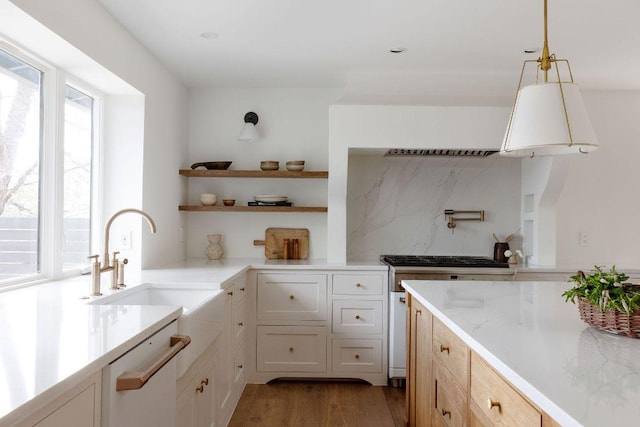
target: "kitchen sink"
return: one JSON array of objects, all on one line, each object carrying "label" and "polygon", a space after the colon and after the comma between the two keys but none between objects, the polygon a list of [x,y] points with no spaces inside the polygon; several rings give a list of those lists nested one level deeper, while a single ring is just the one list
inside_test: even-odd
[{"label": "kitchen sink", "polygon": [[222,331],[225,313],[225,294],[223,290],[219,289],[218,284],[208,284],[204,286],[189,285],[184,287],[177,285],[143,284],[89,302],[89,304],[104,305],[150,305],[183,306],[183,314],[177,319],[178,333],[190,336],[192,342],[177,356],[177,373],[178,377],[182,376],[187,369]]}]

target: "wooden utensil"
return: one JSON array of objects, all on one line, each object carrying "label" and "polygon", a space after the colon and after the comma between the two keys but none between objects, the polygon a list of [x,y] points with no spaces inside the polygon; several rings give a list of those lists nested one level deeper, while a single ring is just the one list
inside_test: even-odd
[{"label": "wooden utensil", "polygon": [[497,243],[500,243],[500,241],[496,234],[494,233],[492,233],[492,234],[494,238]]},{"label": "wooden utensil", "polygon": [[[293,228],[267,228],[265,232],[265,240],[254,240],[254,246],[265,245],[265,256],[269,259],[283,259],[284,255],[283,251],[285,239],[298,239],[298,259],[307,259],[309,252],[309,229]],[[293,256],[293,252],[289,256]]]},{"label": "wooden utensil", "polygon": [[511,234],[505,239],[505,243],[508,243],[513,239],[514,235],[515,234]]}]

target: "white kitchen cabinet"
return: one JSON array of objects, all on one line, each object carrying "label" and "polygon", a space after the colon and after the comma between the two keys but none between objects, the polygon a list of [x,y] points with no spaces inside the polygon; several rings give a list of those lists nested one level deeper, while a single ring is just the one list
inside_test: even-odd
[{"label": "white kitchen cabinet", "polygon": [[251,332],[247,333],[249,354],[256,354],[255,360],[248,360],[246,374],[250,382],[264,383],[279,377],[348,378],[359,378],[374,384],[387,384],[388,281],[386,271],[373,271],[362,268],[343,271],[314,269],[308,271],[266,270],[251,272],[248,281],[254,285],[248,290],[254,298],[248,298]]},{"label": "white kitchen cabinet", "polygon": [[227,426],[246,383],[244,372],[246,354],[245,349],[246,297],[246,275],[242,275],[222,285],[227,298],[224,305],[223,322],[221,332],[212,343],[177,382],[178,396],[176,402],[176,426],[182,427],[209,426]]},{"label": "white kitchen cabinet", "polygon": [[77,386],[66,392],[57,398],[50,404],[35,413],[19,425],[43,427],[66,427],[71,425],[81,427],[99,427],[101,414],[101,372],[97,372],[81,382]]},{"label": "white kitchen cabinet", "polygon": [[259,320],[274,320],[281,321],[285,320],[300,321],[316,320],[324,322],[327,318],[327,275],[323,274],[259,274],[257,286],[257,314]]}]

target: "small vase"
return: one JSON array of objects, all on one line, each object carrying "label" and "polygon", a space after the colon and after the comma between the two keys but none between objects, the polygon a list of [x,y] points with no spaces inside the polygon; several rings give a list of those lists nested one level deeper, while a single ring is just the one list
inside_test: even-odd
[{"label": "small vase", "polygon": [[217,260],[221,259],[224,254],[223,248],[220,242],[221,242],[222,234],[213,234],[211,235],[207,235],[207,237],[209,244],[205,251],[206,256],[211,260]]}]

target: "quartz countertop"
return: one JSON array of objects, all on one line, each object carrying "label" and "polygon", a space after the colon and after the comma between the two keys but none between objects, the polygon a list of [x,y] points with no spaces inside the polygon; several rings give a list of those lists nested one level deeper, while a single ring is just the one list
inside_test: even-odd
[{"label": "quartz countertop", "polygon": [[[99,370],[126,351],[181,315],[183,309],[178,306],[144,306],[94,305],[86,303],[97,298],[79,299],[90,291],[91,283],[89,275],[70,279],[48,282],[0,292],[0,400],[0,425],[10,425],[25,417],[86,377]],[[181,285],[204,284],[223,288],[235,278],[252,268],[259,269],[315,270],[321,269],[344,270],[386,270],[388,266],[365,263],[332,264],[322,260],[269,260],[253,258],[224,259],[220,261],[194,258],[160,267],[127,274],[129,288],[144,283]],[[103,276],[103,295],[110,295],[114,291],[108,291],[107,276]]]},{"label": "quartz countertop", "polygon": [[561,425],[608,426],[632,426],[640,417],[640,340],[607,333],[590,327],[580,319],[577,306],[564,300],[561,294],[572,286],[568,283],[556,282],[523,282],[407,281],[402,284],[420,302],[525,395]]}]

